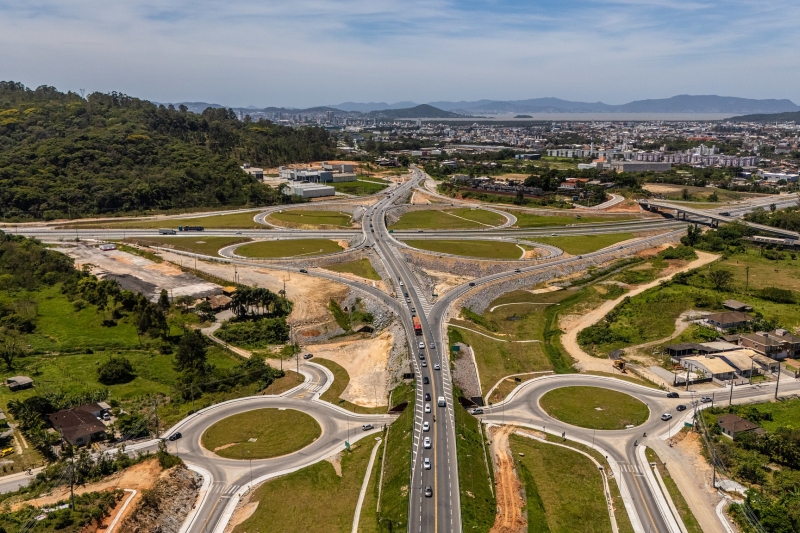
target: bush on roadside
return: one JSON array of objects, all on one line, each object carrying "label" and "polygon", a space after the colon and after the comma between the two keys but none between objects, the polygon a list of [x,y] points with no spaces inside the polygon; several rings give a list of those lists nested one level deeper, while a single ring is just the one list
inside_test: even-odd
[{"label": "bush on roadside", "polygon": [[133,380],[136,376],[135,372],[131,363],[126,357],[117,357],[111,356],[107,361],[98,367],[98,381],[105,385],[111,385],[127,383]]}]

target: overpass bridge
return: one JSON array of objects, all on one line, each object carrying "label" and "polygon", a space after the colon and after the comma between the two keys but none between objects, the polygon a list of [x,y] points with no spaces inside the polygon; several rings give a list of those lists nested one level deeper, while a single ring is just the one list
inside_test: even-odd
[{"label": "overpass bridge", "polygon": [[[772,234],[796,240],[800,238],[800,233],[743,220],[730,215],[734,213],[739,216],[753,210],[757,207],[763,207],[764,203],[751,204],[749,208],[745,206],[739,206],[733,207],[726,211],[724,207],[711,210],[700,209],[660,200],[643,199],[638,201],[642,208],[652,212],[667,211],[674,211],[677,219],[687,220],[687,215],[695,219],[706,219],[712,228],[716,228],[721,223],[738,222],[763,232]],[[782,207],[790,205],[797,205],[797,197],[792,197],[771,202]]]}]

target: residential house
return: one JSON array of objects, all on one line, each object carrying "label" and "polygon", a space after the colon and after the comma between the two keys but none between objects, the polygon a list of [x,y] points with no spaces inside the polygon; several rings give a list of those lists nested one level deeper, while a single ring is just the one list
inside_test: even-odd
[{"label": "residential house", "polygon": [[752,432],[763,434],[766,432],[760,426],[734,414],[726,414],[719,417],[717,420],[723,435],[733,439],[739,434],[743,433]]},{"label": "residential house", "polygon": [[723,302],[723,307],[733,311],[737,311],[744,312],[753,310],[753,307],[747,304],[734,300],[730,299]]},{"label": "residential house", "polygon": [[63,439],[73,446],[79,446],[86,445],[95,440],[101,439],[105,435],[106,426],[91,413],[96,408],[89,406],[81,406],[77,408],[62,410],[47,416],[53,428],[62,435]]},{"label": "residential house", "polygon": [[698,355],[682,358],[681,363],[683,366],[696,373],[699,373],[720,381],[727,381],[734,378],[736,374],[736,369],[730,365],[721,358],[713,356],[707,356]]},{"label": "residential house", "polygon": [[757,352],[773,359],[781,360],[787,357],[794,357],[800,354],[800,337],[794,335],[783,329],[777,329],[771,332],[759,332],[741,336],[739,343],[741,346],[753,349]]},{"label": "residential house", "polygon": [[735,311],[728,311],[730,312],[725,312],[706,315],[703,319],[708,325],[722,331],[744,326],[749,325],[753,320],[751,316],[746,313]]}]

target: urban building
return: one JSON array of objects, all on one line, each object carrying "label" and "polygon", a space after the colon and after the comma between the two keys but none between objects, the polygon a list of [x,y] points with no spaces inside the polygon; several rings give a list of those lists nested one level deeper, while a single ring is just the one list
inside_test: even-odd
[{"label": "urban building", "polygon": [[291,183],[291,182],[284,185],[282,190],[283,194],[300,196],[304,198],[315,198],[331,196],[335,196],[335,191],[334,187],[317,183]]}]

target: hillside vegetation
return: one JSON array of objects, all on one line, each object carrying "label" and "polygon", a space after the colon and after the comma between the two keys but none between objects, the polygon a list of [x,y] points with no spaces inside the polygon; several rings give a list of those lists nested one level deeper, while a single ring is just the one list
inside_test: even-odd
[{"label": "hillside vegetation", "polygon": [[335,153],[335,143],[327,132],[320,128],[289,128],[262,121],[239,121],[231,110],[207,108],[202,114],[191,113],[183,106],[176,110],[118,93],[93,93],[84,98],[73,92],[62,93],[46,85],[33,90],[15,82],[0,82],[0,218],[32,219],[72,218],[111,213],[198,207],[268,205],[289,201],[279,191],[261,183],[238,167],[244,162],[265,166],[329,158]]}]

